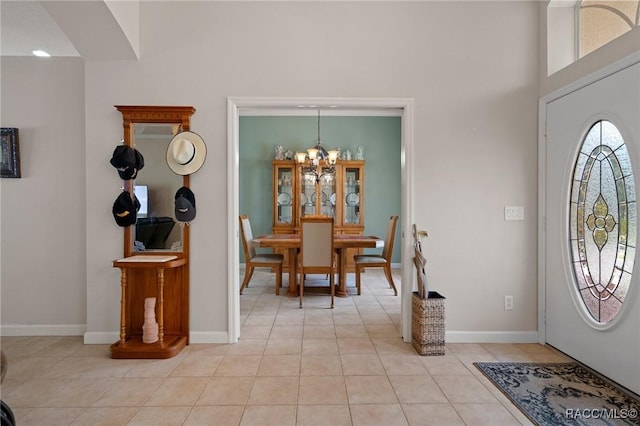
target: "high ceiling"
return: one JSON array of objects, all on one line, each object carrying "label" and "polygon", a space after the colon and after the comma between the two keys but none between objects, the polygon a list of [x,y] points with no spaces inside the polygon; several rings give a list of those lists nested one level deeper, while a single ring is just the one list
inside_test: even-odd
[{"label": "high ceiling", "polygon": [[46,51],[55,57],[74,56],[79,56],[78,52],[62,30],[45,9],[36,1],[1,1],[0,5],[1,21],[1,42],[0,51],[2,56],[33,56],[32,51],[37,49]]},{"label": "high ceiling", "polygon": [[[139,57],[114,14],[138,18],[139,0],[117,1],[107,0],[67,1],[52,1],[0,0],[0,56],[16,56],[33,57],[32,50],[45,50],[53,57],[80,57],[86,60],[100,60],[121,59],[138,60]],[[242,115],[315,115],[320,108],[323,116],[345,115],[382,116],[401,116],[401,110],[396,108],[337,107],[328,105],[305,104],[298,107],[287,107],[243,108]],[[140,127],[138,130],[150,137],[156,132],[165,132],[170,130]],[[134,19],[129,25],[137,24],[138,19]]]},{"label": "high ceiling", "polygon": [[137,18],[138,2],[88,1],[29,1],[1,0],[0,5],[0,56],[32,56],[32,50],[44,50],[54,57],[81,57],[87,60],[114,59],[137,59],[136,46],[131,43],[126,32],[121,26],[116,15],[125,16],[128,11]]}]

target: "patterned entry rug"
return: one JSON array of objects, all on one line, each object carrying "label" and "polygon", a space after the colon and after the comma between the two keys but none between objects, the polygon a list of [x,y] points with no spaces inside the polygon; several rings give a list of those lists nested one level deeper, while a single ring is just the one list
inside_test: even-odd
[{"label": "patterned entry rug", "polygon": [[540,425],[640,425],[640,397],[616,385],[607,379],[576,363],[488,363],[481,362],[473,364],[492,382],[534,423]]}]

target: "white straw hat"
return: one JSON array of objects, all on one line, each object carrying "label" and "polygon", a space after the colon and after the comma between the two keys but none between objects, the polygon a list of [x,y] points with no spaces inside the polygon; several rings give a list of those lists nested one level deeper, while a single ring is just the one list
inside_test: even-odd
[{"label": "white straw hat", "polygon": [[197,172],[202,166],[206,157],[206,146],[202,138],[196,133],[188,131],[184,131],[175,135],[169,144],[167,150],[167,164],[177,175],[187,175]]}]

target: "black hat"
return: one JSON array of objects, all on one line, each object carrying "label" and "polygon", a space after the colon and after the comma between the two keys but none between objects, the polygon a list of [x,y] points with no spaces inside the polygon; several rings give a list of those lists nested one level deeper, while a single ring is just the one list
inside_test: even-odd
[{"label": "black hat", "polygon": [[[136,149],[134,149],[134,152],[136,160],[136,169],[137,171],[141,170],[144,166],[144,159],[141,153]],[[136,177],[134,173],[133,179],[134,178]]]},{"label": "black hat", "polygon": [[144,167],[144,159],[141,153],[127,145],[123,144],[117,146],[114,151],[110,162],[118,171],[120,177],[125,180],[133,179],[137,176],[137,172]]},{"label": "black hat", "polygon": [[195,218],[196,214],[196,205],[195,196],[193,192],[188,188],[183,186],[184,187],[179,188],[175,195],[175,215],[176,219],[180,222],[191,222]]},{"label": "black hat", "polygon": [[126,227],[136,223],[137,216],[137,212],[140,208],[140,204],[137,197],[131,198],[131,194],[124,190],[117,198],[113,204],[112,213],[117,224],[122,227]]}]

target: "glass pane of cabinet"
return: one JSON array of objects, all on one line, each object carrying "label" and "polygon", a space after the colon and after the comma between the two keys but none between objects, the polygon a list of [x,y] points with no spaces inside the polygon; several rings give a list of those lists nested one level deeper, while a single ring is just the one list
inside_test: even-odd
[{"label": "glass pane of cabinet", "polygon": [[344,198],[343,202],[344,222],[345,225],[361,224],[361,199],[362,195],[361,184],[361,167],[345,167],[344,172]]},{"label": "glass pane of cabinet", "polygon": [[315,174],[307,172],[302,172],[301,182],[300,209],[300,216],[319,215],[335,217],[336,185],[336,180],[334,174],[327,174],[321,175],[319,182],[316,182],[316,178]]},{"label": "glass pane of cabinet", "polygon": [[320,204],[321,208],[319,214],[330,217],[335,217],[336,186],[335,181],[335,174],[328,174],[322,176],[320,180],[320,196],[321,194]]},{"label": "glass pane of cabinet", "polygon": [[302,173],[301,179],[300,212],[300,217],[316,214],[317,197],[315,177],[312,173]]},{"label": "glass pane of cabinet", "polygon": [[293,219],[293,196],[294,168],[290,167],[277,167],[275,187],[277,188],[276,207],[277,214],[275,219],[277,224],[291,224]]}]

